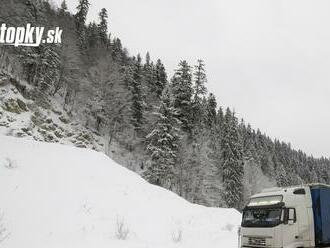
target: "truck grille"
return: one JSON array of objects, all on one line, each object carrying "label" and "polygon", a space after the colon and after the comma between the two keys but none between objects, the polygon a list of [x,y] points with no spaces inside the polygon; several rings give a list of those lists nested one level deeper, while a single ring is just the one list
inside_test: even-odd
[{"label": "truck grille", "polygon": [[266,247],[266,238],[260,237],[248,237],[248,246],[251,247]]}]

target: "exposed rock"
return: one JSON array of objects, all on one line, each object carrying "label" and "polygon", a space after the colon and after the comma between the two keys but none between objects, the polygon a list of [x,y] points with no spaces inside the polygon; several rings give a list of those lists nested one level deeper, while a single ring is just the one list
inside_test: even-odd
[{"label": "exposed rock", "polygon": [[21,100],[19,99],[15,99],[11,98],[4,102],[4,106],[3,109],[9,112],[16,113],[16,114],[20,114],[20,113],[28,111],[28,110],[25,103]]},{"label": "exposed rock", "polygon": [[61,117],[60,115],[59,120],[66,124],[67,124],[71,121],[66,118],[62,116]]}]

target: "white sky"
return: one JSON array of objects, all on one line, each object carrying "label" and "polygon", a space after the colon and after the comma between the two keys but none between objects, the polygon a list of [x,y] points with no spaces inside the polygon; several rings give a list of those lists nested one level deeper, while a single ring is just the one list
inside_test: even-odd
[{"label": "white sky", "polygon": [[[209,81],[208,87],[217,97],[220,105],[233,107],[242,118],[270,136],[291,143],[293,147],[315,156],[330,156],[330,44],[330,0],[309,1],[303,0],[152,0],[91,0],[90,19],[96,19],[98,11],[103,7],[107,8],[109,15],[109,28],[112,34],[119,37],[132,54],[150,52],[153,59],[160,57],[167,67],[170,76],[180,59],[187,59],[192,65],[199,57],[206,61]],[[78,0],[67,0],[70,9],[75,10]],[[62,0],[53,0],[58,3]]]}]

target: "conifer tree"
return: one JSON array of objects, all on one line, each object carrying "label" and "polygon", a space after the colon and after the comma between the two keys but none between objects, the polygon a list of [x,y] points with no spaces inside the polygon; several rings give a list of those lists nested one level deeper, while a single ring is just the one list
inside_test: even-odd
[{"label": "conifer tree", "polygon": [[[196,203],[200,203],[201,199],[203,175],[202,174],[202,159],[201,150],[200,146],[203,144],[198,144],[199,142],[194,142],[191,144],[185,145],[183,153],[181,156],[183,161],[177,165],[181,167],[180,176],[179,180],[180,186],[180,195],[192,202]],[[196,138],[198,141],[202,141],[200,139]]]},{"label": "conifer tree", "polygon": [[194,67],[194,74],[193,72],[194,80],[193,88],[192,111],[192,120],[194,124],[198,126],[197,128],[201,128],[201,125],[203,121],[205,114],[206,107],[207,107],[204,101],[205,101],[205,97],[207,90],[205,84],[207,81],[205,70],[205,65],[203,61],[202,60],[198,60],[198,64]]},{"label": "conifer tree", "polygon": [[165,70],[165,68],[160,59],[158,59],[155,68],[155,76],[154,85],[155,91],[158,97],[160,97],[162,94],[162,92],[165,87],[167,83],[167,74]]},{"label": "conifer tree", "polygon": [[206,124],[209,128],[213,126],[216,122],[216,118],[217,112],[216,113],[217,104],[216,99],[213,93],[210,93],[207,99],[207,103],[206,120]]},{"label": "conifer tree", "polygon": [[155,84],[154,75],[155,77],[153,62],[152,64],[149,52],[147,52],[145,58],[145,63],[143,67],[143,71],[144,79],[145,82],[147,87],[148,87],[150,94],[154,94],[155,93],[155,89],[154,84]]},{"label": "conifer tree", "polygon": [[193,92],[192,85],[192,77],[191,68],[185,60],[184,60],[179,63],[179,68],[176,70],[171,83],[172,91],[174,102],[174,106],[178,111],[178,118],[182,124],[182,129],[185,131],[191,131],[192,114],[191,107],[191,100]]},{"label": "conifer tree", "polygon": [[145,108],[145,114],[146,119],[148,119],[150,125],[154,120],[154,117],[152,113],[153,113],[155,107],[160,105],[159,104],[161,95],[159,95],[157,91],[158,91],[156,84],[157,84],[156,75],[156,69],[152,61],[151,60],[149,52],[147,52],[145,58],[145,63],[143,66],[143,79],[142,79],[144,87],[144,97],[146,105]]},{"label": "conifer tree", "polygon": [[61,14],[63,14],[68,11],[68,9],[67,5],[66,0],[63,0],[61,4],[60,11]]},{"label": "conifer tree", "polygon": [[241,143],[238,130],[238,126],[237,119],[228,107],[224,119],[224,132],[222,140],[222,156],[223,162],[222,166],[223,172],[223,180],[224,190],[223,195],[224,199],[229,207],[239,208],[240,206],[243,195],[243,188],[242,181],[244,172],[243,169],[243,161]]},{"label": "conifer tree", "polygon": [[85,34],[85,24],[89,8],[90,4],[88,0],[79,0],[79,3],[77,7],[77,12],[75,16],[77,32],[79,36],[79,40],[80,46],[81,48],[85,48]]},{"label": "conifer tree", "polygon": [[141,130],[141,126],[143,122],[143,114],[144,102],[142,94],[142,85],[141,87],[142,79],[142,63],[141,65],[142,60],[140,56],[138,54],[137,59],[134,63],[133,68],[133,74],[131,78],[130,86],[132,94],[132,104],[131,108],[132,112],[132,123],[135,128],[136,132]]},{"label": "conifer tree", "polygon": [[99,34],[101,41],[104,44],[102,45],[107,45],[108,43],[108,14],[106,9],[104,8],[102,8],[99,14],[100,23],[99,26]]},{"label": "conifer tree", "polygon": [[217,112],[216,119],[216,123],[222,127],[220,128],[222,128],[224,121],[224,115],[223,108],[220,106]]},{"label": "conifer tree", "polygon": [[37,68],[35,72],[34,77],[32,82],[37,88],[41,94],[40,96],[44,97],[46,93],[49,93],[49,90],[52,90],[58,79],[59,81],[60,64],[61,62],[58,50],[53,46],[42,45],[44,46],[40,46],[40,53],[38,57]]},{"label": "conifer tree", "polygon": [[94,21],[89,23],[86,32],[86,44],[89,49],[89,50],[91,53],[95,53],[95,49],[99,48],[100,36],[98,25],[97,25]]},{"label": "conifer tree", "polygon": [[[126,66],[131,63],[131,58],[127,59],[130,61],[125,61],[125,49],[123,48],[121,40],[118,38],[114,38],[111,44],[112,44],[112,55],[113,59],[122,65]],[[127,55],[126,56],[127,58]]]},{"label": "conifer tree", "polygon": [[77,23],[78,30],[80,30],[84,27],[86,20],[90,4],[88,0],[79,0],[79,3],[77,7],[77,12],[75,16]]},{"label": "conifer tree", "polygon": [[205,69],[205,65],[203,61],[204,60],[198,60],[198,64],[195,66],[194,77],[194,87],[193,85],[194,93],[194,98],[193,102],[196,103],[201,103],[202,98],[204,97],[207,91],[205,84],[206,84],[207,80]]},{"label": "conifer tree", "polygon": [[220,107],[216,115],[216,121],[214,126],[210,128],[211,133],[210,138],[210,147],[211,151],[210,151],[209,155],[218,169],[218,172],[223,170],[222,169],[221,165],[222,161],[222,140],[224,129],[224,116],[222,108]]},{"label": "conifer tree", "polygon": [[275,178],[279,187],[283,187],[288,186],[290,185],[289,180],[287,176],[287,174],[282,163],[277,163],[276,169],[275,174],[276,172]]},{"label": "conifer tree", "polygon": [[151,158],[151,162],[144,175],[149,182],[169,188],[172,187],[175,180],[175,164],[177,156],[178,144],[180,137],[178,126],[180,121],[176,117],[177,113],[171,101],[169,90],[165,89],[164,93],[163,93],[159,110],[156,114],[158,117],[155,127],[146,137],[148,145],[147,146],[147,150]]},{"label": "conifer tree", "polygon": [[242,123],[241,126],[242,135],[243,145],[244,156],[245,160],[254,160],[254,159],[256,155],[255,138],[256,134],[255,134],[254,130],[252,130],[251,126],[249,123],[246,127],[244,123]]},{"label": "conifer tree", "polygon": [[145,58],[145,66],[148,67],[149,67],[151,63],[151,59],[150,54],[151,53],[147,52]]}]

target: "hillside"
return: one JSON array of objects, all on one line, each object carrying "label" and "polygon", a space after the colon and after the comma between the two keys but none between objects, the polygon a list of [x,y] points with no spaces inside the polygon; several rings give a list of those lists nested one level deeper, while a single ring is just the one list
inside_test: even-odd
[{"label": "hillside", "polygon": [[93,132],[85,127],[64,109],[59,99],[50,97],[49,102],[43,104],[35,100],[24,97],[18,89],[24,88],[25,94],[30,94],[33,88],[23,81],[16,81],[7,74],[0,71],[0,101],[2,108],[0,108],[0,134],[5,135],[19,137],[28,137],[35,140],[40,141],[61,143],[83,148],[88,148],[100,151],[104,151],[104,139],[95,131]]},{"label": "hillside", "polygon": [[[8,137],[0,136],[0,208],[3,216],[0,225],[6,229],[0,236],[9,235],[0,246],[8,248],[27,247],[41,248],[48,247],[85,247],[106,247],[119,248],[130,247],[134,248],[143,247],[182,247],[197,248],[204,247],[213,248],[220,247],[233,248],[237,246],[236,232],[240,221],[240,215],[236,210],[209,208],[189,203],[175,194],[162,188],[149,184],[138,175],[117,164],[101,153],[86,149],[75,148],[57,144],[51,144]],[[127,229],[127,238],[123,236]]]},{"label": "hillside", "polygon": [[18,137],[29,137],[34,140],[65,144],[102,151],[118,163],[136,172],[149,182],[173,191],[190,202],[213,207],[227,207],[242,209],[250,196],[266,187],[281,186],[313,182],[330,183],[330,160],[326,158],[314,158],[301,151],[292,149],[291,145],[271,138],[255,127],[251,126],[243,120],[239,120],[232,109],[219,105],[213,93],[207,91],[207,64],[201,59],[191,66],[183,57],[173,73],[168,73],[161,59],[155,58],[150,53],[133,55],[124,47],[120,39],[111,35],[112,31],[111,12],[103,8],[99,11],[99,20],[87,23],[87,15],[93,0],[78,0],[75,14],[69,12],[65,1],[58,7],[45,0],[4,0],[0,9],[0,20],[12,26],[23,26],[29,23],[33,26],[42,26],[48,29],[55,27],[63,28],[63,41],[61,45],[49,44],[42,44],[38,47],[20,47],[0,46],[0,134]]}]

